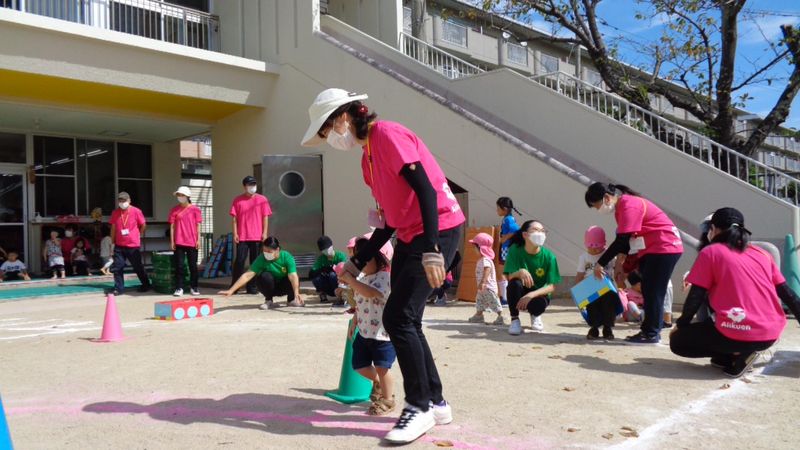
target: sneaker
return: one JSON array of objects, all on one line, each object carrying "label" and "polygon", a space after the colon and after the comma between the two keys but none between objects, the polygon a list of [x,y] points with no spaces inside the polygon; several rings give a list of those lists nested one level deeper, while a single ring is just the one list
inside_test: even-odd
[{"label": "sneaker", "polygon": [[447,302],[446,294],[441,297],[437,298],[434,302],[434,306],[446,306]]},{"label": "sneaker", "polygon": [[265,302],[261,305],[259,307],[260,310],[268,310],[273,309],[275,308],[274,303],[272,300],[265,300]]},{"label": "sneaker", "polygon": [[594,340],[599,339],[600,335],[598,328],[594,327],[591,327],[587,335],[587,339],[590,340]]},{"label": "sneaker", "polygon": [[723,369],[731,365],[732,359],[728,356],[721,356],[717,357],[710,357],[710,365],[716,368]]},{"label": "sneaker", "polygon": [[522,332],[521,322],[520,322],[519,318],[512,318],[510,324],[508,331],[509,335],[520,335]]},{"label": "sneaker", "polygon": [[183,290],[182,288],[178,288],[174,291],[173,296],[178,297],[182,296],[183,294]]},{"label": "sneaker", "polygon": [[287,303],[287,306],[294,307],[303,307],[306,305],[302,303],[295,299],[290,302]]},{"label": "sneaker", "polygon": [[503,316],[499,315],[498,316],[491,324],[494,325],[505,325],[505,322]]},{"label": "sneaker", "polygon": [[637,344],[658,344],[660,341],[660,335],[656,334],[655,336],[649,337],[641,332],[625,338],[626,342]]},{"label": "sneaker", "polygon": [[738,378],[745,374],[751,367],[758,356],[758,352],[754,352],[747,354],[743,354],[733,357],[732,363],[723,369],[723,371],[729,378]]},{"label": "sneaker", "polygon": [[433,412],[433,415],[436,425],[445,425],[451,423],[453,420],[452,413],[452,409],[449,403],[445,399],[441,403],[437,404],[430,402],[430,408]]},{"label": "sneaker", "polygon": [[612,328],[604,325],[602,335],[604,340],[614,340],[615,338]]},{"label": "sneaker", "polygon": [[329,302],[329,301],[327,296],[328,295],[322,292],[320,294],[319,292],[319,297],[320,303],[325,303]]},{"label": "sneaker", "polygon": [[508,303],[506,299],[507,298],[502,297],[500,298],[501,306],[504,308],[508,308]]},{"label": "sneaker", "polygon": [[433,415],[432,408],[424,412],[410,405],[406,405],[395,425],[385,436],[386,441],[393,444],[406,444],[412,442],[423,435],[432,428],[436,423]]},{"label": "sneaker", "polygon": [[543,332],[544,330],[543,322],[542,321],[541,316],[537,316],[531,315],[531,321],[532,325],[531,326],[532,330],[539,332]]},{"label": "sneaker", "polygon": [[104,290],[104,292],[106,295],[110,294],[116,296],[118,296],[122,294],[123,292],[116,289],[108,289]]},{"label": "sneaker", "polygon": [[195,288],[191,288],[190,292],[192,296],[196,296],[200,295],[200,294],[199,290]]},{"label": "sneaker", "polygon": [[482,315],[476,314],[470,317],[469,316],[468,322],[471,323],[484,323],[484,316]]}]

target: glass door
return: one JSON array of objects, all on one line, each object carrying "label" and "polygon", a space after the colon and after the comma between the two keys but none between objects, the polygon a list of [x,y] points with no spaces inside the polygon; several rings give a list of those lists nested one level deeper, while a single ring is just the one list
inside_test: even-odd
[{"label": "glass door", "polygon": [[19,253],[20,259],[29,264],[28,258],[26,254],[27,246],[26,226],[27,220],[26,208],[25,169],[0,165],[0,247],[7,251],[13,250]]}]

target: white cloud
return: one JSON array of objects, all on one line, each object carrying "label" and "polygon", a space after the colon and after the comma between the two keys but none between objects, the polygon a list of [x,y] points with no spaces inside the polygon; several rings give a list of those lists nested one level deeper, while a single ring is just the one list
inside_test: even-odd
[{"label": "white cloud", "polygon": [[664,13],[660,13],[649,19],[641,20],[642,24],[629,30],[632,33],[638,33],[643,31],[647,31],[661,26],[670,22],[671,18],[668,14]]},{"label": "white cloud", "polygon": [[777,44],[782,37],[780,26],[784,24],[797,25],[800,21],[800,17],[764,16],[754,17],[740,23],[739,32],[739,38],[741,43],[746,44],[763,44],[769,42]]}]

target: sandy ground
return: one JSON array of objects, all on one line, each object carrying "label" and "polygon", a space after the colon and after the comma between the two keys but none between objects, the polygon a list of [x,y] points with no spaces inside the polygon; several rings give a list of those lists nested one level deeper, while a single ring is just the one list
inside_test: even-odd
[{"label": "sandy ground", "polygon": [[[227,299],[216,298],[217,314],[208,318],[169,322],[152,320],[153,303],[170,297],[125,295],[117,299],[127,341],[102,345],[89,340],[100,335],[105,301],[101,295],[34,299],[0,303],[0,389],[16,449],[136,449],[375,448],[395,417],[377,418],[365,415],[366,405],[339,405],[321,394],[337,387],[347,322],[341,311],[322,304],[260,312],[257,297],[242,295]],[[465,303],[426,310],[426,329],[456,421],[438,428],[408,447],[502,448],[507,449],[564,448],[724,448],[759,449],[798,448],[795,431],[800,413],[800,329],[796,321],[789,324],[771,362],[761,364],[746,379],[731,381],[703,360],[679,360],[665,346],[633,346],[619,342],[586,342],[586,327],[568,301],[557,301],[544,315],[546,333],[509,336],[504,327],[465,323],[473,308]],[[616,328],[618,338],[633,333],[629,324]],[[624,427],[634,431],[637,437],[625,437]]]}]

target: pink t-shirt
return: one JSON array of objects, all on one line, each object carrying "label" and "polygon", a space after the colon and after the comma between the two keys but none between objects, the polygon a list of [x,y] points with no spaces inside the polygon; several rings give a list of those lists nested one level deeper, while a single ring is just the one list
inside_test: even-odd
[{"label": "pink t-shirt", "polygon": [[786,319],[775,287],[786,282],[772,258],[765,251],[750,245],[742,254],[721,243],[715,243],[705,247],[698,256],[687,278],[689,283],[708,290],[710,307],[715,311],[715,324],[718,331],[728,338],[740,341],[769,341],[778,339],[786,324]]},{"label": "pink t-shirt", "polygon": [[683,252],[682,242],[678,229],[664,212],[649,200],[639,197],[628,195],[622,195],[617,202],[615,209],[615,217],[617,224],[617,234],[633,233],[633,237],[644,237],[645,248],[638,251],[639,256],[650,254],[678,254]]},{"label": "pink t-shirt", "polygon": [[[412,132],[400,124],[387,121],[378,121],[371,128],[368,145],[363,147],[362,168],[364,179],[383,212],[387,225],[396,229],[398,239],[405,243],[409,243],[417,236],[423,233],[423,225],[418,198],[410,186],[400,173],[404,165],[420,162],[437,194],[439,230],[451,229],[463,223],[465,218],[455,197],[449,187],[444,174],[433,156],[423,142]],[[372,165],[369,160],[368,151],[372,157]]]},{"label": "pink t-shirt", "polygon": [[139,228],[146,223],[145,219],[141,210],[136,207],[131,205],[126,210],[116,209],[112,212],[109,222],[115,228],[113,237],[115,246],[124,247],[137,248],[141,245]]},{"label": "pink t-shirt", "polygon": [[191,204],[186,207],[178,205],[172,208],[169,214],[168,221],[170,224],[174,224],[174,241],[176,245],[195,247],[198,241],[198,229],[197,224],[202,223],[202,214],[200,209],[196,206]]},{"label": "pink t-shirt", "polygon": [[237,233],[240,241],[262,241],[263,223],[264,217],[272,215],[272,211],[267,198],[260,194],[256,194],[249,196],[244,193],[234,198],[230,211],[231,216],[236,217],[237,227]]}]

